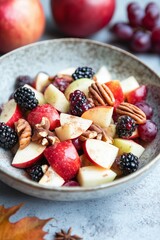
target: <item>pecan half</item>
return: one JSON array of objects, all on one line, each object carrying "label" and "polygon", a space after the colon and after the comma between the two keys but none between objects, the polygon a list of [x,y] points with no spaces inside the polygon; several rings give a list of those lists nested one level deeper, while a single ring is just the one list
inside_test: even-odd
[{"label": "pecan half", "polygon": [[93,83],[89,88],[89,97],[93,99],[94,104],[97,106],[102,105],[106,105],[113,106],[115,102],[115,99],[113,94],[109,88],[104,84],[101,84],[97,82]]},{"label": "pecan half", "polygon": [[122,102],[116,109],[116,113],[120,115],[127,115],[133,118],[137,124],[144,124],[146,121],[146,116],[145,114],[141,109],[134,105],[126,102]]},{"label": "pecan half", "polygon": [[16,123],[15,121],[15,128],[19,138],[19,148],[22,149],[23,149],[28,146],[31,140],[31,133],[32,131],[30,126],[28,122],[24,119],[20,118]]}]

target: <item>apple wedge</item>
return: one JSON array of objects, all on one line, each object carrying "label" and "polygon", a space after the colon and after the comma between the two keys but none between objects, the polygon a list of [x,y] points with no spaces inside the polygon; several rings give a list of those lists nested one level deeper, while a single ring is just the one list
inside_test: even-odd
[{"label": "apple wedge", "polygon": [[107,184],[105,183],[111,182],[116,178],[117,174],[113,171],[109,169],[105,169],[95,166],[88,166],[80,168],[77,177],[77,179],[80,185],[84,187],[93,187],[98,186],[102,184]]},{"label": "apple wedge", "polygon": [[135,78],[136,77],[131,76],[130,77],[120,82],[124,95],[125,94],[129,92],[134,90],[139,87],[139,83],[138,82]]},{"label": "apple wedge", "polygon": [[24,87],[30,88],[35,94],[35,96],[39,103],[39,105],[45,104],[46,102],[44,97],[42,93],[38,91],[29,85],[27,84],[25,84]]},{"label": "apple wedge", "polygon": [[11,127],[14,127],[14,123],[18,121],[18,119],[22,117],[22,113],[19,107],[15,101],[16,100],[12,99],[7,102],[7,103],[3,105],[2,111],[0,115],[0,122],[4,122],[7,125]]},{"label": "apple wedge", "polygon": [[105,83],[111,80],[112,78],[111,79],[111,74],[109,72],[106,66],[102,66],[95,75],[97,79],[97,82],[101,84]]},{"label": "apple wedge", "polygon": [[118,153],[118,148],[106,142],[104,142],[100,140],[93,139],[89,139],[84,142],[83,147],[84,152],[89,160],[96,165],[97,165],[104,168],[109,169],[112,165]]},{"label": "apple wedge", "polygon": [[18,150],[15,155],[12,162],[12,166],[19,168],[26,168],[31,166],[35,163],[41,158],[46,147],[39,144],[33,143],[35,142],[31,142],[27,147],[21,150],[22,149],[18,149]]},{"label": "apple wedge", "polygon": [[135,142],[132,140],[128,140],[119,138],[115,138],[113,141],[113,145],[117,147],[118,149],[119,147],[119,150],[118,155],[122,155],[124,153],[131,153],[138,157],[139,158],[141,156],[145,149],[139,144]]},{"label": "apple wedge", "polygon": [[58,187],[62,186],[65,182],[64,179],[53,170],[52,167],[49,167],[48,169],[41,179],[40,178],[39,184],[46,185],[44,186],[51,187]]},{"label": "apple wedge", "polygon": [[36,90],[40,92],[43,92],[44,88],[48,85],[50,84],[49,77],[49,75],[43,72],[39,72],[35,78],[33,85],[34,85]]},{"label": "apple wedge", "polygon": [[73,91],[78,90],[82,91],[88,98],[88,91],[89,93],[88,87],[91,86],[92,83],[94,83],[94,81],[90,79],[84,78],[85,79],[81,79],[74,81],[66,88],[65,93],[66,98],[69,100],[70,93],[75,92]]},{"label": "apple wedge", "polygon": [[44,95],[46,102],[50,104],[58,110],[58,111],[63,112],[65,113],[69,111],[69,102],[66,98],[64,94],[57,88],[52,84],[50,84],[46,89],[44,93]]},{"label": "apple wedge", "polygon": [[73,139],[78,137],[84,132],[91,126],[92,122],[91,120],[84,119],[80,117],[74,116],[69,114],[61,113],[60,115],[60,119],[61,127],[56,128],[55,131],[58,137],[61,141],[64,141],[69,139]]},{"label": "apple wedge", "polygon": [[113,108],[114,107],[108,106],[97,106],[99,107],[95,107],[88,110],[83,113],[81,117],[83,118],[92,120],[94,124],[96,124],[103,128],[105,128],[109,126],[112,120]]}]

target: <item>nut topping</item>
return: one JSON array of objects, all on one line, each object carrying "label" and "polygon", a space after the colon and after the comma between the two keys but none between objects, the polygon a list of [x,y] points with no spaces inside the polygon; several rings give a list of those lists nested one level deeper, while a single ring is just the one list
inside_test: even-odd
[{"label": "nut topping", "polygon": [[93,83],[89,88],[89,97],[93,99],[93,101],[96,106],[102,105],[106,106],[105,105],[113,106],[115,102],[115,99],[113,94],[109,88],[104,84],[101,84],[97,82]]},{"label": "nut topping", "polygon": [[30,126],[28,122],[24,119],[20,118],[16,123],[15,121],[15,128],[19,138],[19,148],[22,149],[23,149],[28,146],[31,140],[31,133],[32,131]]},{"label": "nut topping", "polygon": [[135,120],[136,124],[144,124],[146,121],[146,116],[145,114],[141,109],[134,105],[126,102],[122,102],[116,109],[116,113],[120,115],[127,115],[131,117]]}]

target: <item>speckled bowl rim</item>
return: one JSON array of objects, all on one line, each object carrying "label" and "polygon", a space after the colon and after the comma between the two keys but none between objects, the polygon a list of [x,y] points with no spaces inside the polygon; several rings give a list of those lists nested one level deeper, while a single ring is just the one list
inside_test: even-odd
[{"label": "speckled bowl rim", "polygon": [[[159,154],[143,167],[135,172],[127,176],[117,179],[112,182],[104,184],[94,187],[49,187],[41,185],[35,182],[31,182],[29,183],[24,180],[21,180],[13,175],[11,175],[5,172],[1,169],[0,170],[1,174],[6,176],[19,182],[29,186],[29,185],[38,189],[41,191],[46,190],[53,192],[73,192],[91,192],[97,190],[101,190],[109,188],[112,188],[123,184],[137,178],[143,174],[146,173],[159,161],[160,157],[160,152]],[[109,44],[103,43],[96,41],[87,39],[73,38],[59,38],[61,39],[46,40],[34,43],[21,47],[10,52],[0,57],[0,63],[5,58],[25,49],[39,45],[42,45],[50,43],[59,42],[78,42],[78,43],[82,42],[93,45],[104,47],[111,49],[128,56],[138,62],[146,68],[150,70],[154,75],[160,79],[159,75],[156,73],[149,67],[135,56],[132,54],[124,50]]]}]

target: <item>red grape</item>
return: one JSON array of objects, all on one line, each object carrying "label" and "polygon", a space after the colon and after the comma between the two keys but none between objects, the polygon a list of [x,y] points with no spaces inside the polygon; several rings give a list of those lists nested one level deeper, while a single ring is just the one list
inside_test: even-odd
[{"label": "red grape", "polygon": [[137,9],[140,9],[141,8],[139,4],[136,2],[132,2],[128,4],[127,8],[127,12],[130,13]]},{"label": "red grape", "polygon": [[78,139],[80,138],[74,138],[76,139],[72,139],[72,142],[76,149],[78,151],[82,149],[82,142]]},{"label": "red grape", "polygon": [[139,102],[138,101],[135,105],[142,110],[145,114],[147,119],[151,119],[153,115],[153,110],[151,106],[147,103],[143,101]]},{"label": "red grape", "polygon": [[147,5],[145,11],[145,17],[143,19],[143,25],[146,29],[151,30],[153,30],[157,24],[157,22],[159,19],[160,14],[158,6],[154,3],[151,3]]},{"label": "red grape", "polygon": [[152,33],[152,36],[151,37],[152,41],[153,45],[152,43],[153,47],[152,45],[154,51],[158,53],[160,53],[160,27],[158,27],[154,29]]},{"label": "red grape", "polygon": [[126,41],[131,39],[133,35],[133,28],[127,24],[122,22],[118,22],[120,23],[115,24],[112,29],[115,34],[119,39],[124,40]]},{"label": "red grape", "polygon": [[63,186],[67,186],[71,187],[80,186],[78,182],[73,180],[71,180],[69,181],[64,183]]},{"label": "red grape", "polygon": [[132,3],[130,3],[127,8],[128,14],[128,18],[130,23],[133,27],[137,27],[142,25],[142,21],[145,14],[143,9],[140,7],[138,3],[134,2]]},{"label": "red grape", "polygon": [[151,46],[151,36],[149,32],[144,32],[140,30],[139,30],[135,32],[132,39],[131,44],[131,49],[135,51],[136,52],[145,52],[149,50],[150,50]]},{"label": "red grape", "polygon": [[138,126],[138,130],[140,138],[144,141],[147,142],[151,142],[156,136],[158,130],[156,124],[150,120],[147,120],[145,124],[142,124]]}]

